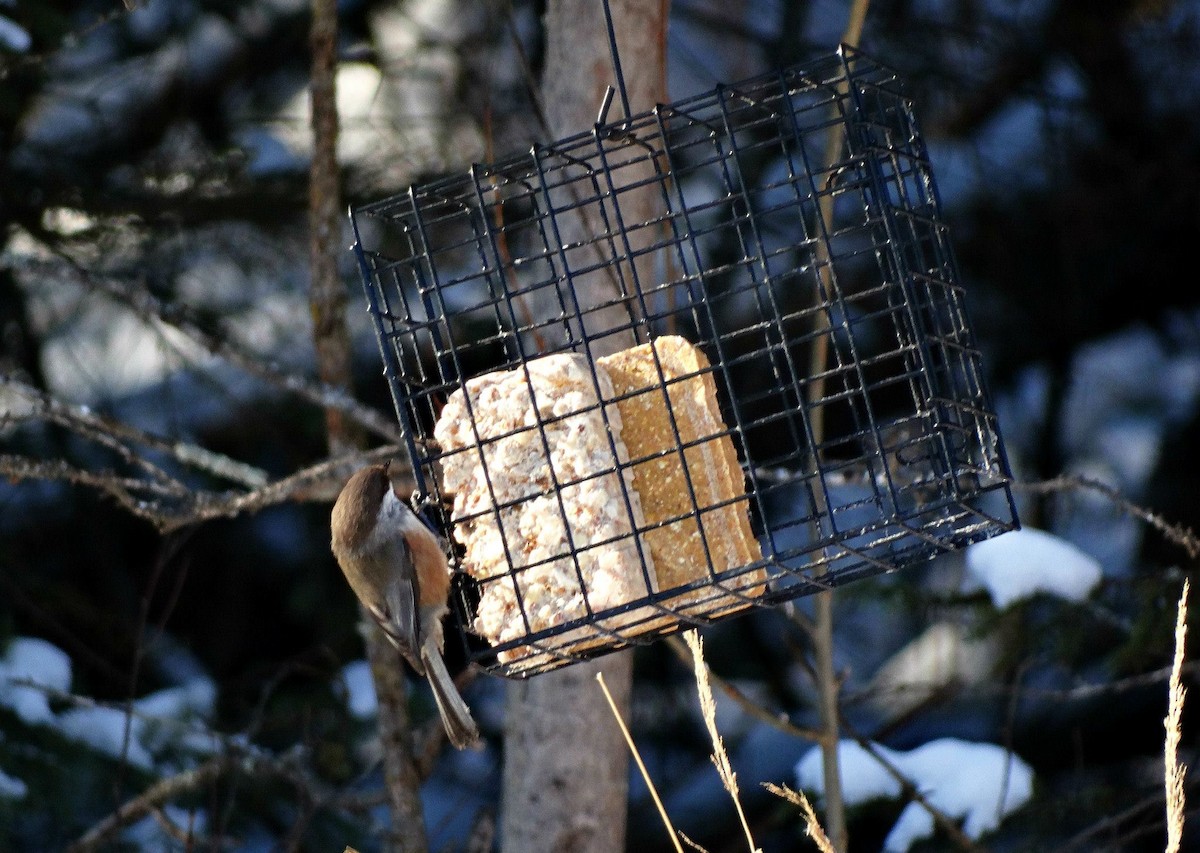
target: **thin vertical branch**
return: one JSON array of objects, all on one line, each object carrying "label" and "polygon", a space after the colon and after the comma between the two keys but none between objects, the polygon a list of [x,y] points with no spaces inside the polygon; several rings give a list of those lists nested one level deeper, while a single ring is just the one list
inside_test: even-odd
[{"label": "thin vertical branch", "polygon": [[869,0],[854,0],[851,7],[847,25],[842,38],[843,43],[854,47],[859,44],[869,5]]},{"label": "thin vertical branch", "polygon": [[[833,659],[833,590],[824,590],[815,596],[814,665],[821,733],[820,746],[822,751],[825,794],[825,819],[830,840],[839,852],[848,848],[848,833],[838,756],[839,732],[838,696],[839,686]],[[825,394],[825,379],[832,328],[815,336],[810,353],[810,374],[812,378],[808,395],[814,443],[814,463],[820,468],[820,448],[824,439],[824,410],[819,404]],[[859,43],[870,0],[853,0],[842,42],[853,47]],[[826,241],[817,241],[817,267],[823,291],[818,297],[828,298],[832,290],[832,259]],[[834,232],[832,184],[817,201],[821,227],[827,236]],[[830,128],[825,151],[825,165],[832,168],[839,158],[844,141],[835,122]],[[818,516],[826,509],[818,507]]]},{"label": "thin vertical branch", "polygon": [[[313,144],[309,186],[310,246],[310,305],[318,377],[327,385],[344,388],[350,387],[352,372],[344,293],[337,266],[341,245],[340,173],[337,158],[338,117],[336,102],[336,47],[338,35],[336,0],[312,0],[310,42],[312,54],[311,85],[311,117]],[[335,455],[351,449],[358,444],[342,412],[326,407],[325,415],[329,445]]]},{"label": "thin vertical branch", "polygon": [[[147,637],[150,626],[150,613],[154,597],[167,566],[178,554],[182,546],[190,537],[192,530],[188,529],[178,534],[167,537],[162,544],[141,597],[133,658],[128,676],[128,690],[124,711],[124,723],[122,733],[121,759],[113,784],[114,799],[119,805],[123,797],[123,786],[129,766],[127,759],[133,736],[133,703],[149,643]],[[164,607],[163,620],[169,617],[172,605]]]},{"label": "thin vertical branch", "polygon": [[839,696],[839,683],[834,665],[833,634],[833,590],[825,590],[816,594],[816,626],[813,638],[814,670],[818,697],[818,706],[821,735],[820,742],[823,761],[825,820],[828,834],[836,849],[844,853],[848,846],[848,831],[839,762],[839,745],[840,737],[838,708]]},{"label": "thin vertical branch", "polygon": [[[337,260],[343,250],[340,176],[336,153],[338,126],[335,76],[338,29],[336,0],[312,0],[311,11],[312,88],[311,92],[313,148],[310,176],[310,304],[318,377],[328,386],[349,389],[352,383],[351,345],[346,319],[345,290],[339,274]],[[392,819],[385,840],[386,849],[417,853],[425,853],[427,844],[406,701],[406,681],[399,658],[369,619],[362,618],[367,625],[366,647],[379,704],[379,723],[383,752],[384,775]],[[362,435],[338,409],[324,409],[330,453],[338,456],[364,443]]]}]

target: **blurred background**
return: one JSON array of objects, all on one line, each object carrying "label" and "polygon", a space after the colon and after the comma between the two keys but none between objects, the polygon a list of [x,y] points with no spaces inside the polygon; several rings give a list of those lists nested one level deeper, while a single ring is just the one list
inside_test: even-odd
[{"label": "blurred background", "polygon": [[[188,485],[219,493],[293,473],[325,458],[323,413],[278,378],[315,374],[308,300],[308,4],[299,0],[0,1],[0,449],[10,479],[0,483],[0,676],[0,849],[62,849],[128,798],[229,744],[295,759],[294,776],[202,786],[116,836],[128,849],[371,850],[383,815],[370,693],[354,601],[328,551],[328,495],[160,532],[104,490],[61,481],[61,469],[118,473],[139,469],[107,435],[121,423],[156,464],[172,466],[180,442],[247,465],[236,477],[190,471]],[[946,736],[1002,745],[1033,768],[1034,796],[984,840],[990,849],[1162,850],[1162,720],[1180,580],[1196,572],[1196,556],[1130,511],[1130,502],[1192,529],[1199,526],[1200,310],[1193,257],[1200,243],[1200,3],[1195,0],[873,0],[861,47],[907,79],[927,143],[1015,475],[1023,524],[1051,532],[1094,559],[1103,576],[1084,596],[1035,595],[1004,603],[971,583],[961,554],[845,588],[837,597],[836,653],[848,721],[863,734],[901,752]],[[542,3],[520,0],[340,1],[338,88],[345,201],[357,205],[544,140],[529,95],[543,57]],[[844,28],[849,4],[835,0],[673,0],[667,74],[672,100],[833,51]],[[690,667],[661,644],[637,651],[632,729],[677,826],[712,852],[745,846],[736,817],[713,772]],[[707,633],[708,664],[742,696],[801,727],[815,724],[806,635],[786,607],[730,621]],[[718,721],[735,762],[757,843],[766,851],[807,850],[796,809],[758,789],[763,780],[797,785],[795,767],[813,743],[763,720],[719,691]],[[473,826],[498,806],[503,681],[483,676],[466,693],[490,741],[485,751],[440,756],[423,791],[432,849],[461,849]],[[351,304],[357,400],[393,417],[352,254],[341,265]],[[851,850],[877,850],[905,803],[883,796],[851,809]],[[669,849],[642,781],[631,781],[630,850]],[[1066,473],[1113,487],[1125,502],[1094,488],[1029,486]],[[430,717],[428,695],[414,691],[414,716]],[[1185,724],[1184,761],[1195,761],[1193,727]],[[954,849],[940,836],[925,849]]]}]

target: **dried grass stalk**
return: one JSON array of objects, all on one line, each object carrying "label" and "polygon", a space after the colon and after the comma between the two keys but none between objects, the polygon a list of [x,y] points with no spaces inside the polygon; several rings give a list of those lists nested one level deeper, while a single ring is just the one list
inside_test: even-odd
[{"label": "dried grass stalk", "polygon": [[821,826],[814,809],[807,797],[801,792],[790,789],[786,786],[776,785],[772,783],[762,783],[764,788],[776,795],[799,807],[805,820],[806,833],[814,842],[821,853],[836,853],[835,848]]},{"label": "dried grass stalk", "polygon": [[751,853],[762,853],[756,846],[742,806],[736,777],[716,726],[715,715],[715,703],[709,680],[707,667],[704,661],[702,641],[695,629],[684,633],[684,638],[692,654],[701,710],[714,748],[712,759],[723,785],[731,796],[743,828]]},{"label": "dried grass stalk", "polygon": [[682,847],[680,843],[680,835],[673,826],[658,793],[618,707],[606,683],[602,672],[597,672],[596,677],[638,768],[641,773],[677,853],[683,853]]},{"label": "dried grass stalk", "polygon": [[1179,604],[1175,630],[1175,644],[1173,664],[1169,684],[1169,699],[1168,714],[1164,722],[1166,732],[1165,751],[1165,778],[1167,813],[1167,840],[1166,853],[1176,853],[1180,850],[1183,833],[1185,805],[1184,782],[1187,767],[1178,760],[1178,751],[1181,735],[1181,720],[1186,690],[1182,685],[1181,677],[1185,654],[1187,603],[1189,584],[1185,579]]}]

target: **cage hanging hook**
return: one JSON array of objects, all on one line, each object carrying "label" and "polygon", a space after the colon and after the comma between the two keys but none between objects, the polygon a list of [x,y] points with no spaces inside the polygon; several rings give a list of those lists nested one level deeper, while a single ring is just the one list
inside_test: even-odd
[{"label": "cage hanging hook", "polygon": [[610,108],[615,91],[613,85],[607,85],[598,114],[596,124],[599,126],[605,125],[608,111]]},{"label": "cage hanging hook", "polygon": [[[628,123],[632,116],[628,95],[624,78],[609,0],[602,0],[606,23],[608,41],[616,84],[616,91],[620,93],[622,107],[624,115],[624,123]],[[608,86],[601,107],[597,124],[605,125],[608,111],[611,105],[614,91],[613,86]]]}]

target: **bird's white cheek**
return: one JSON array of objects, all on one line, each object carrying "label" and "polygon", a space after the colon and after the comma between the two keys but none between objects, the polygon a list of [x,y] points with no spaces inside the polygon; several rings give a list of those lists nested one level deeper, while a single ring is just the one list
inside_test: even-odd
[{"label": "bird's white cheek", "polygon": [[411,515],[411,511],[401,500],[397,498],[393,491],[388,490],[385,494],[381,504],[378,518],[380,523],[390,527],[401,527],[407,523],[407,518]]},{"label": "bird's white cheek", "polygon": [[392,491],[388,490],[385,494],[378,513],[375,526],[368,541],[368,547],[377,546],[402,534],[411,516],[411,512],[404,503],[399,500]]}]

